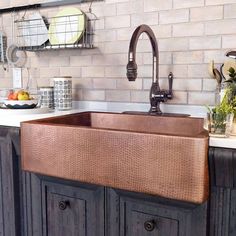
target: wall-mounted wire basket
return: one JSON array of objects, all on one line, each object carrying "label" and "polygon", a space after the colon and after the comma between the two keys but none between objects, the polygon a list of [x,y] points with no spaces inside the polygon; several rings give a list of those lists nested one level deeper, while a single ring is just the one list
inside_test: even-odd
[{"label": "wall-mounted wire basket", "polygon": [[[14,21],[15,35],[16,42],[19,48],[19,49],[29,51],[37,51],[53,49],[63,49],[86,48],[93,48],[94,46],[93,42],[94,36],[95,23],[97,18],[93,13],[89,12],[90,13],[84,13],[65,16],[60,16],[48,18],[42,18],[39,13],[37,17],[23,18],[19,20]],[[78,20],[81,16],[85,18],[83,28],[80,24],[78,28]]]}]

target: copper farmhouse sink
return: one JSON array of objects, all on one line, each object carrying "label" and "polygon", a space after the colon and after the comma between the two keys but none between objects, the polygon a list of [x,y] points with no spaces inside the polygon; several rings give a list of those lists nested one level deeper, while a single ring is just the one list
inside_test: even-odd
[{"label": "copper farmhouse sink", "polygon": [[197,203],[203,203],[208,197],[209,186],[207,153],[208,149],[208,132],[203,129],[203,119],[186,117],[172,117],[94,112],[86,112],[26,122],[21,123],[22,163],[23,170],[45,175],[113,187],[126,190],[151,194],[173,199]]}]

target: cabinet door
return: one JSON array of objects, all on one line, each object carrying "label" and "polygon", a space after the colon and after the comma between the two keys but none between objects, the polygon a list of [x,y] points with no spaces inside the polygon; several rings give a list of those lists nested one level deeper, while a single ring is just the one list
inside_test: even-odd
[{"label": "cabinet door", "polygon": [[27,221],[27,232],[24,236],[104,236],[104,187],[79,183],[79,182],[66,181],[47,177],[39,176],[31,173],[27,173],[26,184],[26,200],[25,205],[27,209],[26,215]]},{"label": "cabinet door", "polygon": [[206,236],[207,226],[206,224],[207,220],[207,203],[198,206],[187,203],[182,203],[178,201],[170,200],[144,194],[130,192],[113,189],[108,189],[106,193],[107,203],[106,209],[107,213],[106,219],[107,223],[107,235],[118,236],[193,236]]},{"label": "cabinet door", "polygon": [[126,228],[126,235],[129,236],[166,236],[164,235],[173,236],[178,236],[178,221],[173,219],[166,218],[159,215],[150,214],[148,209],[144,207],[133,208],[127,207],[126,210],[126,219],[124,227]]},{"label": "cabinet door", "polygon": [[44,191],[42,192],[43,196],[43,201],[46,201],[43,203],[44,221],[44,231],[45,235],[50,236],[100,236],[104,235],[104,187],[98,187],[83,185],[75,187],[76,186],[71,186],[49,182],[44,182],[43,187]]},{"label": "cabinet door", "polygon": [[49,192],[47,199],[47,230],[49,236],[56,235],[60,236],[61,235],[66,235],[70,236],[79,235],[86,235],[86,201],[75,197],[70,197],[56,193]]}]

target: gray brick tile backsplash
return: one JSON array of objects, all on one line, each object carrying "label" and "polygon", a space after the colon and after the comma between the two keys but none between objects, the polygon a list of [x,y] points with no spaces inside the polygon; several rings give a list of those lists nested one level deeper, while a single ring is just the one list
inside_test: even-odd
[{"label": "gray brick tile backsplash", "polygon": [[[27,67],[38,68],[38,82],[40,86],[49,85],[51,80],[54,76],[69,75],[73,77],[73,100],[136,102],[149,102],[149,91],[151,83],[152,64],[151,47],[146,35],[141,36],[137,46],[138,79],[133,84],[126,79],[126,66],[128,55],[129,42],[134,29],[141,24],[149,24],[153,30],[159,43],[159,67],[160,83],[163,88],[168,88],[167,77],[171,70],[174,74],[175,79],[173,84],[174,94],[174,99],[167,102],[173,104],[194,104],[199,105],[214,104],[216,83],[208,74],[208,63],[214,59],[217,67],[227,59],[224,55],[229,49],[236,49],[236,0],[230,0],[111,0],[105,0],[100,2],[94,2],[92,10],[98,17],[95,27],[95,36],[94,41],[96,48],[89,50],[71,50],[49,51],[33,53],[28,52]],[[12,43],[11,14],[3,14],[4,29],[8,37],[8,41]],[[11,74],[0,69],[0,87],[12,87]],[[0,8],[8,7],[15,4],[19,5],[28,4],[29,0],[0,0]],[[58,12],[58,8],[39,11],[45,16],[53,16]],[[75,6],[87,12],[89,4],[75,4]],[[30,3],[35,3],[39,0],[31,0]],[[27,76],[24,71],[23,76]]]}]

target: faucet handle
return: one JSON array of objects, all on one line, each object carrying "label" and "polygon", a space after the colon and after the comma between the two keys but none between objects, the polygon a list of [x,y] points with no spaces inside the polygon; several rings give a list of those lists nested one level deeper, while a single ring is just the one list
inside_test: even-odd
[{"label": "faucet handle", "polygon": [[172,72],[170,72],[168,76],[169,86],[169,91],[172,93],[173,77],[174,77]]},{"label": "faucet handle", "polygon": [[167,98],[170,99],[172,98],[172,93],[173,95],[172,91],[173,83],[173,79],[174,77],[172,72],[170,72],[168,76],[169,88],[168,95],[167,93]]}]

